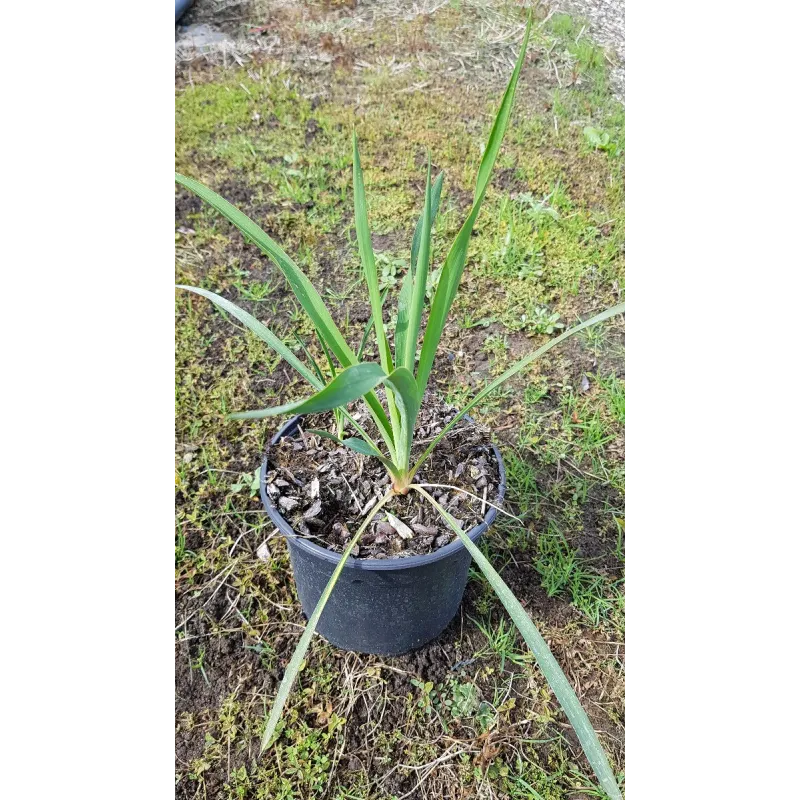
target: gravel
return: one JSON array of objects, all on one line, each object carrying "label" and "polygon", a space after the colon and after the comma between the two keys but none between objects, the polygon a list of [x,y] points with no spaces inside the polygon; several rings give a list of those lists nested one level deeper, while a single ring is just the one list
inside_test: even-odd
[{"label": "gravel", "polygon": [[612,65],[610,69],[611,84],[620,101],[624,99],[625,61],[625,40],[624,33],[625,9],[624,0],[557,0],[549,4],[549,9],[555,13],[567,13],[573,16],[586,18],[589,23],[588,33],[594,41],[612,53],[618,63]]},{"label": "gravel", "polygon": [[[355,3],[351,6],[333,6],[313,15],[302,0],[197,0],[176,28],[175,52],[177,64],[187,64],[199,57],[229,65],[236,63],[244,67],[256,52],[296,64],[325,71],[334,56],[319,49],[318,43],[322,34],[351,40],[359,31],[373,31],[377,25],[408,23],[425,14],[434,13],[446,3],[441,0],[424,0],[411,4],[400,4],[393,0],[374,0]],[[503,0],[460,0],[464,5],[463,23],[444,32],[445,40],[433,42],[433,49],[417,53],[418,64],[432,74],[438,72],[462,80],[505,85],[509,68],[513,66],[523,25],[518,11]],[[585,35],[607,50],[612,91],[624,103],[624,0],[545,0],[540,9],[552,13],[566,13],[589,22]],[[358,61],[358,70],[376,68],[374,64]],[[298,38],[295,25],[310,35]],[[394,64],[396,70],[411,64]]]}]

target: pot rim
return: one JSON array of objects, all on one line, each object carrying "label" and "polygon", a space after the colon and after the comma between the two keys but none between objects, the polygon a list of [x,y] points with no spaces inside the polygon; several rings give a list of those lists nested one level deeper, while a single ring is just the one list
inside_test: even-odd
[{"label": "pot rim", "polygon": [[[297,415],[288,420],[271,439],[265,452],[260,471],[260,495],[264,506],[270,518],[282,534],[296,546],[307,553],[335,565],[341,560],[341,554],[327,549],[296,533],[274,505],[266,491],[266,483],[269,449],[296,427],[304,415]],[[431,553],[400,558],[375,559],[349,557],[345,563],[345,568],[378,571],[402,570],[431,564],[454,555],[465,548],[459,537],[453,541]],[[483,534],[494,521],[498,510],[490,506],[484,520],[465,532],[474,543]],[[501,453],[493,442],[491,447],[498,464],[499,481],[496,505],[501,505],[504,498],[506,486],[506,473]],[[464,419],[475,422],[470,416],[465,414]]]}]

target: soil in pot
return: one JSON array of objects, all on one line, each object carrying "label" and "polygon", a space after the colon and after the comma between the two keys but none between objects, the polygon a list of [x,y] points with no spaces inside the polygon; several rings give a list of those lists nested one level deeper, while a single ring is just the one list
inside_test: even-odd
[{"label": "soil in pot", "polygon": [[[272,501],[297,534],[333,551],[341,552],[390,483],[386,470],[377,459],[363,456],[322,437],[306,432],[311,429],[335,431],[332,412],[306,417],[301,436],[285,439],[270,449],[267,491]],[[492,452],[488,430],[463,417],[460,422],[445,436],[415,477],[415,482],[456,486],[474,494],[476,498],[451,489],[433,488],[428,490],[459,523],[465,531],[482,522],[491,503],[497,503],[499,483],[498,465]],[[373,559],[400,558],[431,553],[453,541],[455,535],[432,506],[414,491],[394,497],[376,517],[353,550],[353,557]],[[426,393],[417,422],[412,464],[458,411]],[[353,414],[372,437],[378,440],[363,404]]]}]

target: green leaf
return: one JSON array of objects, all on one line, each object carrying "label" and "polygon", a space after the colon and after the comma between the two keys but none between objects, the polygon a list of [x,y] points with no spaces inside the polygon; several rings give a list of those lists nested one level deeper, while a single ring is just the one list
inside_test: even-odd
[{"label": "green leaf", "polygon": [[[413,371],[419,332],[419,323],[416,324],[416,331],[413,335],[413,346],[406,336],[411,336],[409,325],[409,318],[415,286],[415,268],[418,258],[420,243],[425,225],[425,216],[429,191],[430,169],[429,165],[423,213],[418,220],[412,243],[410,267],[404,278],[398,302],[397,320],[395,335],[395,351],[397,364],[406,366]],[[427,227],[429,236],[438,211],[444,176],[444,172],[440,172],[430,193],[430,223]],[[404,354],[413,347],[409,361],[404,359]],[[424,304],[426,286],[422,290],[423,294],[421,305]]]},{"label": "green leaf", "polygon": [[271,745],[275,731],[290,691],[300,669],[314,632],[327,602],[353,549],[362,534],[376,514],[393,495],[388,491],[372,509],[345,549],[310,618],[286,669],[270,713],[262,739],[260,755]]},{"label": "green leaf", "polygon": [[305,414],[318,413],[346,405],[364,395],[385,379],[386,375],[378,364],[371,362],[366,362],[345,368],[326,386],[316,394],[306,399],[271,408],[230,414],[229,419],[260,419],[281,414]]},{"label": "green leaf", "polygon": [[408,334],[409,322],[409,315],[412,299],[414,279],[412,270],[410,268],[404,277],[398,299],[397,312],[397,318],[395,332],[395,359],[398,364],[403,365],[404,354],[406,350],[406,338]]},{"label": "green leaf", "polygon": [[390,375],[385,378],[385,383],[393,389],[401,419],[401,430],[400,439],[396,442],[398,463],[403,467],[407,467],[407,463],[413,441],[413,434],[421,400],[413,373],[406,367],[398,367]]},{"label": "green leaf", "polygon": [[380,356],[381,364],[385,372],[389,373],[392,368],[391,358],[386,340],[382,315],[382,306],[378,282],[378,275],[373,252],[367,216],[366,200],[356,134],[354,130],[353,135],[353,171],[355,214],[355,224],[361,260],[368,288]]},{"label": "green leaf", "polygon": [[[381,365],[387,374],[392,371],[393,365],[391,353],[383,324],[382,309],[378,279],[367,216],[366,200],[356,134],[354,129],[353,134],[353,172],[355,215],[355,225],[362,265],[367,283],[377,339]],[[391,443],[395,447],[395,440],[399,434],[399,421],[395,404],[391,392],[387,390],[387,403],[392,432]]]},{"label": "green leaf", "polygon": [[430,248],[432,221],[431,215],[432,205],[430,175],[430,157],[429,157],[426,181],[425,202],[418,254],[414,279],[413,294],[409,311],[408,332],[404,340],[405,348],[404,355],[398,364],[413,370],[415,361],[419,329],[426,292],[426,286],[430,257]]},{"label": "green leaf", "polygon": [[338,372],[331,353],[330,350],[326,344],[324,338],[320,335],[318,331],[315,331],[317,337],[327,361],[330,372],[332,378],[336,376]]},{"label": "green leaf", "polygon": [[411,488],[415,489],[431,502],[462,542],[487,579],[501,601],[535,657],[540,668],[576,733],[585,754],[604,791],[614,800],[623,800],[616,779],[603,749],[588,717],[563,671],[531,619],[512,592],[480,550],[458,526],[448,512],[429,494],[417,485],[412,484]]},{"label": "green leaf", "polygon": [[[435,221],[438,211],[443,183],[444,177],[444,170],[439,174],[433,186],[431,198],[431,227]],[[412,241],[410,268],[413,274],[417,261],[423,225],[424,211],[418,220]]]},{"label": "green leaf", "polygon": [[296,332],[294,337],[305,354],[320,382],[321,386],[325,384],[325,378],[319,366],[302,339]]},{"label": "green leaf", "polygon": [[521,49],[513,72],[491,130],[478,172],[473,206],[469,215],[453,243],[444,264],[432,305],[423,341],[417,373],[417,382],[422,395],[425,391],[435,356],[447,318],[459,284],[466,260],[468,246],[473,228],[481,207],[492,170],[508,124],[517,84],[528,43],[533,17],[529,14]]},{"label": "green leaf", "polygon": [[[357,363],[357,359],[333,321],[319,294],[305,275],[280,247],[262,229],[225,199],[194,179],[176,173],[175,180],[208,203],[238,228],[248,240],[256,244],[282,271],[295,295],[321,335],[343,365],[347,366]],[[393,447],[393,436],[386,413],[375,395],[371,393],[366,399],[375,420],[390,449]]]},{"label": "green leaf", "polygon": [[360,454],[367,456],[374,457],[381,461],[394,477],[398,477],[398,472],[396,467],[390,460],[383,456],[375,446],[361,439],[354,437],[350,437],[346,439],[342,439],[327,431],[316,429],[310,429],[305,432],[315,434],[321,437],[332,440]]},{"label": "green leaf", "polygon": [[588,126],[583,129],[584,136],[589,144],[596,148],[604,149],[608,146],[610,138],[608,132],[598,128]]},{"label": "green leaf", "polygon": [[240,321],[257,336],[265,342],[285,360],[303,377],[315,388],[320,389],[324,386],[324,382],[311,372],[274,333],[250,314],[223,297],[207,290],[186,285],[179,285],[175,288],[184,289],[209,299],[218,307]]},{"label": "green leaf", "polygon": [[176,181],[197,195],[214,208],[238,228],[248,240],[252,242],[274,262],[283,273],[296,297],[320,333],[343,364],[348,365],[355,361],[355,356],[335,324],[323,301],[311,282],[276,242],[269,237],[260,227],[225,199],[197,181],[176,173]]},{"label": "green leaf", "polygon": [[506,381],[518,373],[555,346],[578,332],[625,311],[625,303],[621,303],[602,312],[557,336],[535,351],[514,364],[482,390],[458,412],[455,416],[434,439],[411,470],[413,476],[438,443],[466,413]]}]

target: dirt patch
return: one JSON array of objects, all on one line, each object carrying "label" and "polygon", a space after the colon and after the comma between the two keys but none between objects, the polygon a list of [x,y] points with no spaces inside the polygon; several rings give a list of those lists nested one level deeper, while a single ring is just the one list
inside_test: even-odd
[{"label": "dirt patch", "polygon": [[[361,525],[365,516],[392,483],[386,470],[377,459],[364,456],[313,433],[306,432],[299,436],[285,438],[269,452],[270,471],[267,478],[267,492],[276,507],[299,535],[309,538],[335,552],[341,552]],[[465,531],[482,522],[489,508],[484,501],[498,503],[499,469],[486,430],[463,418],[442,440],[414,479],[420,483],[456,486],[466,492],[432,486],[429,491]],[[400,558],[430,553],[452,542],[456,537],[434,507],[417,492],[395,496],[374,519],[352,551],[354,557],[372,559]],[[412,451],[412,463],[423,453],[427,442],[440,433],[455,416],[456,410],[428,397],[420,411],[415,435],[419,443]],[[326,414],[304,420],[306,430],[332,430],[332,415]],[[357,414],[364,421],[366,410],[363,406]]]}]

